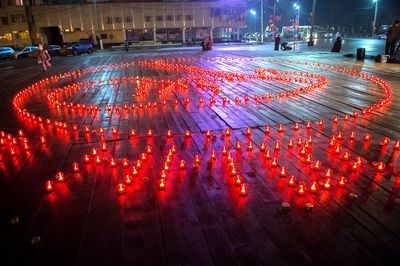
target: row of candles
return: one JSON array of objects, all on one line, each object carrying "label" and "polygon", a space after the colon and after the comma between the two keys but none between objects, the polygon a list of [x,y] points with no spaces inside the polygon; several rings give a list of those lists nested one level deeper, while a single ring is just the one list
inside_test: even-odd
[{"label": "row of candles", "polygon": [[[56,80],[60,78],[79,77],[84,74],[92,73],[103,70],[119,68],[118,66],[100,67],[67,73],[44,80],[32,85],[16,95],[13,101],[13,105],[19,114],[41,123],[58,125],[67,128],[66,122],[52,121],[48,118],[44,119],[23,109],[33,94],[37,94],[43,84],[49,84],[49,80]],[[192,71],[197,71],[203,78],[209,76],[211,80],[216,78],[220,80],[231,81],[238,80],[243,81],[249,79],[260,77],[267,77],[264,73],[269,72],[287,76],[283,78],[281,75],[277,80],[296,81],[295,78],[288,78],[288,76],[298,75],[293,72],[283,72],[279,73],[272,69],[258,69],[254,72],[259,74],[252,77],[236,73],[236,74],[212,71],[185,65],[167,64],[169,60],[161,60],[153,62],[140,61],[138,65],[160,68],[167,68],[176,70],[189,69]],[[385,81],[377,77],[364,73],[353,70],[331,66],[322,65],[325,70],[341,70],[345,74],[370,80],[384,89],[387,97],[376,104],[369,106],[362,110],[361,114],[369,113],[389,102],[392,95],[390,87]],[[62,103],[55,99],[61,91],[51,92],[49,99],[52,104],[58,106],[69,106],[64,102]],[[305,77],[320,78],[318,87],[326,85],[328,81],[326,77],[320,75],[307,73],[304,74]],[[15,139],[11,134],[5,134],[3,131],[0,141],[0,145],[4,145]],[[260,144],[260,151],[265,153],[265,158],[271,161],[271,166],[277,165],[276,158],[268,158],[271,154],[269,150],[263,151],[264,144]],[[68,85],[62,89],[65,93],[65,89],[78,90],[82,87],[85,87],[87,83],[75,83],[75,85]],[[241,195],[247,195],[246,185],[242,181],[241,177],[236,176],[236,181],[241,187]],[[329,188],[332,182],[327,172],[324,184],[324,188]],[[302,155],[306,156],[306,162],[311,163],[311,155],[306,153],[305,146],[301,150]],[[56,174],[55,180],[62,183],[65,179],[62,172]],[[306,189],[304,184],[300,183],[297,191],[300,196]],[[280,177],[286,177],[287,175],[285,166],[280,167]],[[125,76],[120,79],[114,78],[109,78],[109,83],[118,83],[120,80],[125,81]],[[345,185],[346,179],[342,176],[338,181],[339,186]],[[383,170],[385,166],[383,162],[379,162],[377,166],[378,171]],[[294,176],[289,176],[289,185],[296,184]],[[320,63],[310,63],[306,62],[305,64],[315,67],[321,67]],[[228,161],[231,165],[231,171],[235,172],[236,167],[232,160]],[[313,165],[314,170],[321,166],[319,161],[315,161]],[[150,128],[146,135],[146,137],[153,137],[153,132]],[[101,162],[100,157],[94,156],[94,162],[100,164]],[[142,84],[148,82],[153,83],[157,81],[151,80],[141,79]],[[75,163],[73,167],[73,171],[79,171],[79,164]],[[46,181],[46,186],[53,187],[53,180]],[[167,80],[167,86],[176,86],[176,83]],[[93,131],[85,125],[84,131],[86,134]],[[125,184],[120,183],[117,187],[122,188],[131,179],[127,178]],[[392,149],[398,149],[400,145],[398,139]],[[122,167],[129,165],[126,159],[122,159]],[[282,125],[278,125],[277,132],[284,132]],[[294,131],[299,130],[299,123],[294,123]],[[83,159],[83,163],[90,163],[86,154]],[[306,129],[312,128],[311,122],[306,122]],[[237,150],[241,150],[241,145],[239,142],[235,144]],[[310,187],[311,192],[317,187],[314,182]],[[194,62],[193,58],[188,60],[181,59],[181,62]],[[280,143],[276,142],[274,150],[279,150]],[[112,166],[117,164],[115,159],[111,159],[110,164]],[[289,148],[294,145],[292,138],[288,143]],[[344,160],[348,159],[349,155],[346,153],[342,155]],[[343,118],[344,122],[350,118],[347,113]],[[79,130],[78,125],[73,125],[73,131]],[[220,60],[243,60],[233,58],[229,59],[220,58]],[[168,130],[167,137],[172,137],[172,131]],[[252,150],[254,146],[250,143],[247,150]],[[351,116],[356,117],[360,114],[355,111]],[[191,131],[186,131],[185,136],[190,137]],[[211,136],[211,131],[206,131],[206,137]],[[165,185],[166,180],[161,178],[160,183]],[[216,154],[214,150],[211,157],[215,160]],[[92,106],[90,109],[97,110],[99,106]],[[118,134],[118,130],[113,128],[113,134]],[[137,136],[135,131],[131,131],[131,136]],[[336,153],[340,153],[338,146],[335,146]],[[140,167],[140,160],[138,160],[135,167]],[[181,160],[180,166],[184,167],[185,162]],[[149,89],[149,86],[142,86],[143,90]],[[350,139],[354,139],[355,132],[351,134]],[[332,122],[337,122],[339,117],[335,117]],[[321,119],[317,125],[322,126],[323,122]],[[340,139],[342,134],[338,134],[335,139]],[[45,143],[44,136],[41,136],[41,142]],[[390,141],[386,137],[382,142],[383,143]],[[222,154],[226,154],[226,147],[223,148]],[[122,64],[120,66],[127,67],[131,64]],[[103,81],[99,79],[99,85],[103,85]],[[110,111],[111,106],[106,106],[107,111]],[[90,81],[89,84],[94,85],[95,81]],[[273,96],[282,98],[282,94]],[[254,61],[251,59],[242,59],[246,61]],[[74,108],[81,105],[73,104]],[[118,106],[114,106],[114,109],[119,110]],[[27,138],[24,138],[25,143],[28,143]],[[250,129],[245,132],[251,134]],[[365,135],[364,140],[370,138]],[[361,165],[358,162],[354,167]],[[268,127],[266,127],[266,132],[269,132]],[[105,131],[100,128],[99,132]],[[195,161],[200,159],[197,156]],[[330,143],[335,143],[332,139]],[[84,108],[84,102],[81,107]],[[301,72],[300,76],[304,76]],[[312,83],[310,80],[306,82]],[[309,143],[308,139],[305,143]]]}]

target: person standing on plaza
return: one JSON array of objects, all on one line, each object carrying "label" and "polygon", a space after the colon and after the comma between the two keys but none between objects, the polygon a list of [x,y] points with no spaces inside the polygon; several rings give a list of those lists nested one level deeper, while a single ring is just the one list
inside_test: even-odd
[{"label": "person standing on plaza", "polygon": [[386,42],[385,53],[385,54],[390,56],[391,59],[394,56],[396,48],[397,43],[399,42],[400,36],[400,20],[396,20],[392,26],[388,29]]},{"label": "person standing on plaza", "polygon": [[125,40],[124,45],[126,52],[130,51],[129,50],[129,44],[128,40]]},{"label": "person standing on plaza", "polygon": [[331,52],[333,52],[340,53],[342,42],[342,40],[340,36],[338,37],[337,37],[335,42],[334,43],[333,48],[332,46]]},{"label": "person standing on plaza", "polygon": [[51,62],[50,64],[51,57],[48,51],[45,49],[44,48],[42,43],[39,43],[38,46],[39,51],[38,54],[38,64],[42,64],[44,72],[45,71],[47,71],[47,69],[51,67]]}]

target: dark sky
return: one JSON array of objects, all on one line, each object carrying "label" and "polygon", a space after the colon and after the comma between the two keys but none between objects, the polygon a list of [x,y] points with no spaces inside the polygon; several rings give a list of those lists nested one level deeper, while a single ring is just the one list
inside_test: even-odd
[{"label": "dark sky", "polygon": [[[357,26],[360,25],[372,25],[374,14],[374,9],[375,5],[372,0],[317,0],[316,13],[316,24],[323,25],[347,25],[352,24]],[[377,21],[377,25],[386,24],[392,24],[395,19],[400,19],[400,0],[379,0]],[[283,15],[283,22],[287,24],[289,20],[295,16],[295,12],[292,5],[297,1],[289,0],[279,0],[277,13]],[[309,23],[309,19],[312,8],[312,4],[313,0],[298,0],[298,3],[302,6],[301,11],[300,24],[304,25]],[[259,0],[248,0],[249,7],[252,5],[259,10],[260,3]],[[264,0],[266,6],[273,6],[273,0]],[[272,10],[265,7],[266,18]]]}]

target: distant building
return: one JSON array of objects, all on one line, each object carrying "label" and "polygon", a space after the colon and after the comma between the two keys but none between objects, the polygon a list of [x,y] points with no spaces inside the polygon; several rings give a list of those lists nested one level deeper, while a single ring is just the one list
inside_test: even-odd
[{"label": "distant building", "polygon": [[95,43],[101,38],[104,43],[122,43],[126,39],[132,42],[146,41],[155,42],[183,42],[201,39],[205,36],[211,36],[215,40],[239,40],[239,36],[246,27],[246,0],[240,0],[194,0],[184,1],[180,0],[148,1],[124,1],[96,0],[97,13],[93,0],[0,0],[0,45],[24,46],[40,40],[45,43],[54,44],[65,42],[77,41],[81,38],[91,38]]}]

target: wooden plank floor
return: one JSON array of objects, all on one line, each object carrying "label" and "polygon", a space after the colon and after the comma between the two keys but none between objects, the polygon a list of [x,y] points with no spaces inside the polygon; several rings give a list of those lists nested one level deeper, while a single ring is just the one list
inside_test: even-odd
[{"label": "wooden plank floor", "polygon": [[[49,73],[41,73],[31,61],[17,62],[15,69],[0,74],[1,80],[0,131],[13,135],[19,143],[18,129],[29,139],[30,148],[25,152],[20,144],[12,145],[10,141],[0,147],[0,213],[3,242],[0,261],[8,265],[310,265],[391,265],[400,258],[400,176],[398,151],[394,147],[400,138],[400,67],[396,65],[357,62],[330,54],[296,53],[269,53],[245,48],[241,51],[190,52],[146,53],[138,55],[119,53],[101,53],[88,56],[56,58]],[[31,96],[23,107],[33,114],[68,123],[69,130],[65,130],[39,123],[17,114],[12,107],[12,99],[17,92],[40,79],[87,67],[89,72],[78,77],[66,76],[41,87],[40,93]],[[276,94],[289,92],[308,84],[250,77],[257,68],[325,75],[329,83],[318,90],[289,97],[268,98],[269,93]],[[389,103],[365,115],[361,115],[362,110],[377,103],[387,95],[383,89],[370,81],[341,71],[342,67],[375,75],[387,81],[394,93]],[[55,108],[48,104],[46,94],[79,81],[89,85],[54,94],[60,101],[99,106],[98,112],[72,110],[65,107]],[[156,67],[149,61],[158,59],[199,69],[215,76],[208,76],[204,88],[197,84],[197,74],[186,69],[177,70]],[[123,195],[117,192],[117,188],[148,147],[152,149]],[[247,196],[241,195],[227,158],[222,152],[224,148],[231,153],[235,167],[247,191]],[[171,157],[165,191],[158,186],[167,155],[174,144],[176,151]],[[65,174],[65,183],[54,182],[54,191],[45,192],[45,180],[53,180],[59,170]],[[135,96],[145,82],[136,82],[128,77],[142,77],[157,80],[144,89],[145,95]],[[82,162],[83,155],[92,153],[93,148],[98,149],[100,164]],[[223,73],[248,75],[246,81],[220,81]],[[313,142],[307,150],[314,162],[307,165],[301,151],[310,136]],[[181,78],[187,89],[174,86],[170,90],[159,81],[168,79],[174,82]],[[338,155],[327,143],[339,132],[345,137],[335,142],[341,149]],[[279,164],[276,168],[260,149],[263,144]],[[331,189],[324,189],[327,179],[324,174],[329,168],[333,173]],[[350,170],[357,157],[362,161],[357,172]],[[322,165],[320,172],[312,170],[312,164],[318,160]],[[359,112],[359,117],[344,121],[344,115]],[[73,173],[71,164],[79,162],[80,172]],[[291,174],[297,179],[295,187],[288,186]],[[219,85],[220,92],[216,94],[206,86]],[[348,180],[343,188],[338,185],[341,175]],[[120,166],[124,157],[130,162],[128,169]],[[311,192],[311,184],[315,181],[319,187],[316,193]],[[298,195],[299,185],[304,185],[306,195]],[[386,168],[380,172],[375,165],[382,161]],[[379,145],[384,137],[391,139],[389,145]],[[39,144],[40,136],[46,136],[46,145]],[[362,140],[367,132],[372,136],[369,142]],[[119,165],[111,168],[111,158],[115,158]],[[16,150],[17,156],[10,156],[10,146]],[[180,169],[180,160],[186,161],[186,169]],[[90,135],[83,132],[85,125],[91,129]],[[351,160],[340,159],[346,151]],[[294,148],[287,147],[290,139],[294,140]],[[279,176],[283,165],[288,174]],[[329,65],[340,66],[338,70],[328,69]],[[278,132],[279,124],[285,128],[285,133]],[[293,130],[295,122],[299,123],[300,130]],[[99,127],[104,128],[104,138],[99,133]],[[137,109],[124,110],[124,104]],[[350,140],[351,131],[356,134],[355,140]],[[173,137],[167,137],[167,130],[172,130]],[[339,116],[339,124],[332,121],[335,116]],[[198,166],[194,161],[196,154],[200,159]],[[154,137],[146,137],[150,128]],[[241,151],[235,147],[239,141],[242,146]],[[103,142],[108,151],[100,151]],[[80,130],[70,130],[74,123]],[[206,131],[211,129],[211,137],[206,137]],[[300,137],[303,142],[300,147],[296,143]],[[305,129],[308,120],[313,128]],[[118,136],[112,133],[113,128],[118,129]],[[324,122],[323,127],[317,124],[321,118]],[[217,155],[214,161],[211,156],[214,150]],[[107,112],[107,105],[112,106],[112,112]],[[231,130],[230,136],[225,135],[226,129]],[[136,136],[131,135],[131,129],[136,130]],[[281,150],[274,149],[278,141]],[[149,102],[158,106],[148,108]],[[250,142],[254,150],[247,150]],[[121,109],[118,115],[114,105]],[[271,133],[265,133],[268,124]],[[251,137],[245,133],[251,128]]]}]

